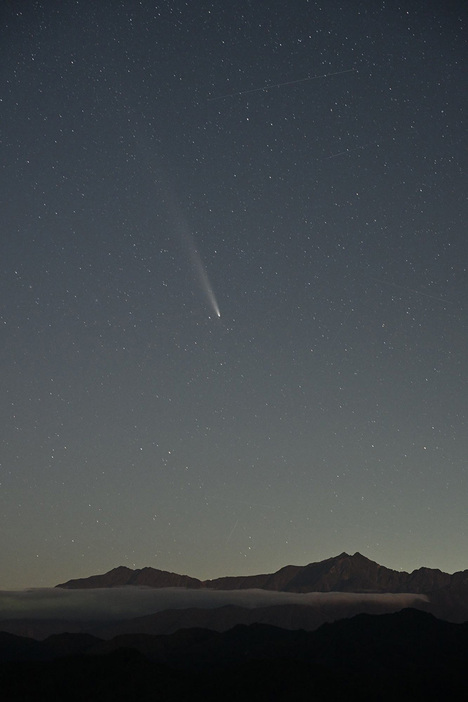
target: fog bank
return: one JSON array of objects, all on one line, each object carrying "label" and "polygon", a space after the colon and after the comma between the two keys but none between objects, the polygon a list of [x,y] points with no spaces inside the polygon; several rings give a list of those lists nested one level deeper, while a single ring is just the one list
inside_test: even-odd
[{"label": "fog bank", "polygon": [[380,603],[397,608],[412,607],[417,603],[429,601],[427,596],[410,593],[398,593],[378,594],[333,592],[329,593],[291,593],[275,592],[258,589],[229,591],[199,590],[180,588],[165,588],[159,589],[129,586],[122,588],[72,590],[52,588],[42,589],[30,589],[22,591],[0,591],[0,621],[10,619],[59,619],[96,621],[126,619],[154,613],[170,609],[203,608],[213,608],[229,605],[251,608],[290,604],[317,606],[336,604]]}]

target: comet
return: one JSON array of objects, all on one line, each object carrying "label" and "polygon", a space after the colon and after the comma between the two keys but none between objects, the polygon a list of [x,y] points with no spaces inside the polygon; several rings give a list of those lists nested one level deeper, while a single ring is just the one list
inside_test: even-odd
[{"label": "comet", "polygon": [[195,272],[201,287],[208,301],[210,307],[218,319],[221,315],[220,309],[215,294],[193,236],[190,230],[188,223],[170,190],[166,195],[168,203],[168,208],[174,224],[174,228],[179,234],[183,245],[188,254],[192,267]]},{"label": "comet", "polygon": [[197,275],[202,289],[206,296],[210,306],[213,310],[216,316],[219,318],[221,317],[220,309],[206,270],[204,266],[200,255],[191,236],[187,232],[184,237],[187,243],[192,264]]}]

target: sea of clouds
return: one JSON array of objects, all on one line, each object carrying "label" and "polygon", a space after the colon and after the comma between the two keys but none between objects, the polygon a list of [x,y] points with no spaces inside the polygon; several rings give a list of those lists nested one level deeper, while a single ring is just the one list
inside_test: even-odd
[{"label": "sea of clouds", "polygon": [[196,590],[181,588],[166,588],[158,589],[143,587],[128,586],[120,588],[110,588],[75,590],[54,588],[11,591],[0,591],[0,620],[17,619],[59,619],[97,621],[127,619],[151,614],[169,609],[204,608],[213,608],[229,605],[251,608],[290,604],[317,606],[333,604],[357,604],[369,602],[381,603],[397,609],[414,606],[419,602],[428,602],[427,596],[410,593],[385,594],[347,593],[338,592],[305,594],[276,592],[257,589],[228,591]]}]

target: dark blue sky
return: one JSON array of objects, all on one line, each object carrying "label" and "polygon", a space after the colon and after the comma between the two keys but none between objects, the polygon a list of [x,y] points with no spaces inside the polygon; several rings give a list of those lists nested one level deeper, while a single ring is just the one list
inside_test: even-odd
[{"label": "dark blue sky", "polygon": [[356,550],[389,567],[411,569],[424,565],[451,571],[465,569],[468,522],[467,332],[468,276],[466,137],[468,46],[466,3],[357,1],[178,2],[7,2],[1,11],[0,71],[2,236],[0,241],[2,352],[0,507],[2,586],[48,585],[123,565],[174,570],[201,578],[270,571],[290,563],[301,564]]}]

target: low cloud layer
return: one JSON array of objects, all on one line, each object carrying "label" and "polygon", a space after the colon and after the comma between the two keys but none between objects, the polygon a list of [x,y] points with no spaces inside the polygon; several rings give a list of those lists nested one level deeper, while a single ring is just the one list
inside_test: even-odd
[{"label": "low cloud layer", "polygon": [[427,596],[409,593],[387,594],[323,593],[307,593],[303,594],[275,592],[256,589],[229,591],[197,590],[181,588],[169,588],[157,589],[141,587],[125,587],[119,588],[78,590],[56,589],[33,589],[22,591],[0,591],[0,621],[11,619],[58,619],[96,621],[126,619],[154,613],[169,609],[202,608],[213,608],[229,605],[252,608],[276,605],[295,604],[315,606],[319,605],[338,604],[381,603],[396,609],[413,606],[417,603],[429,601]]}]

